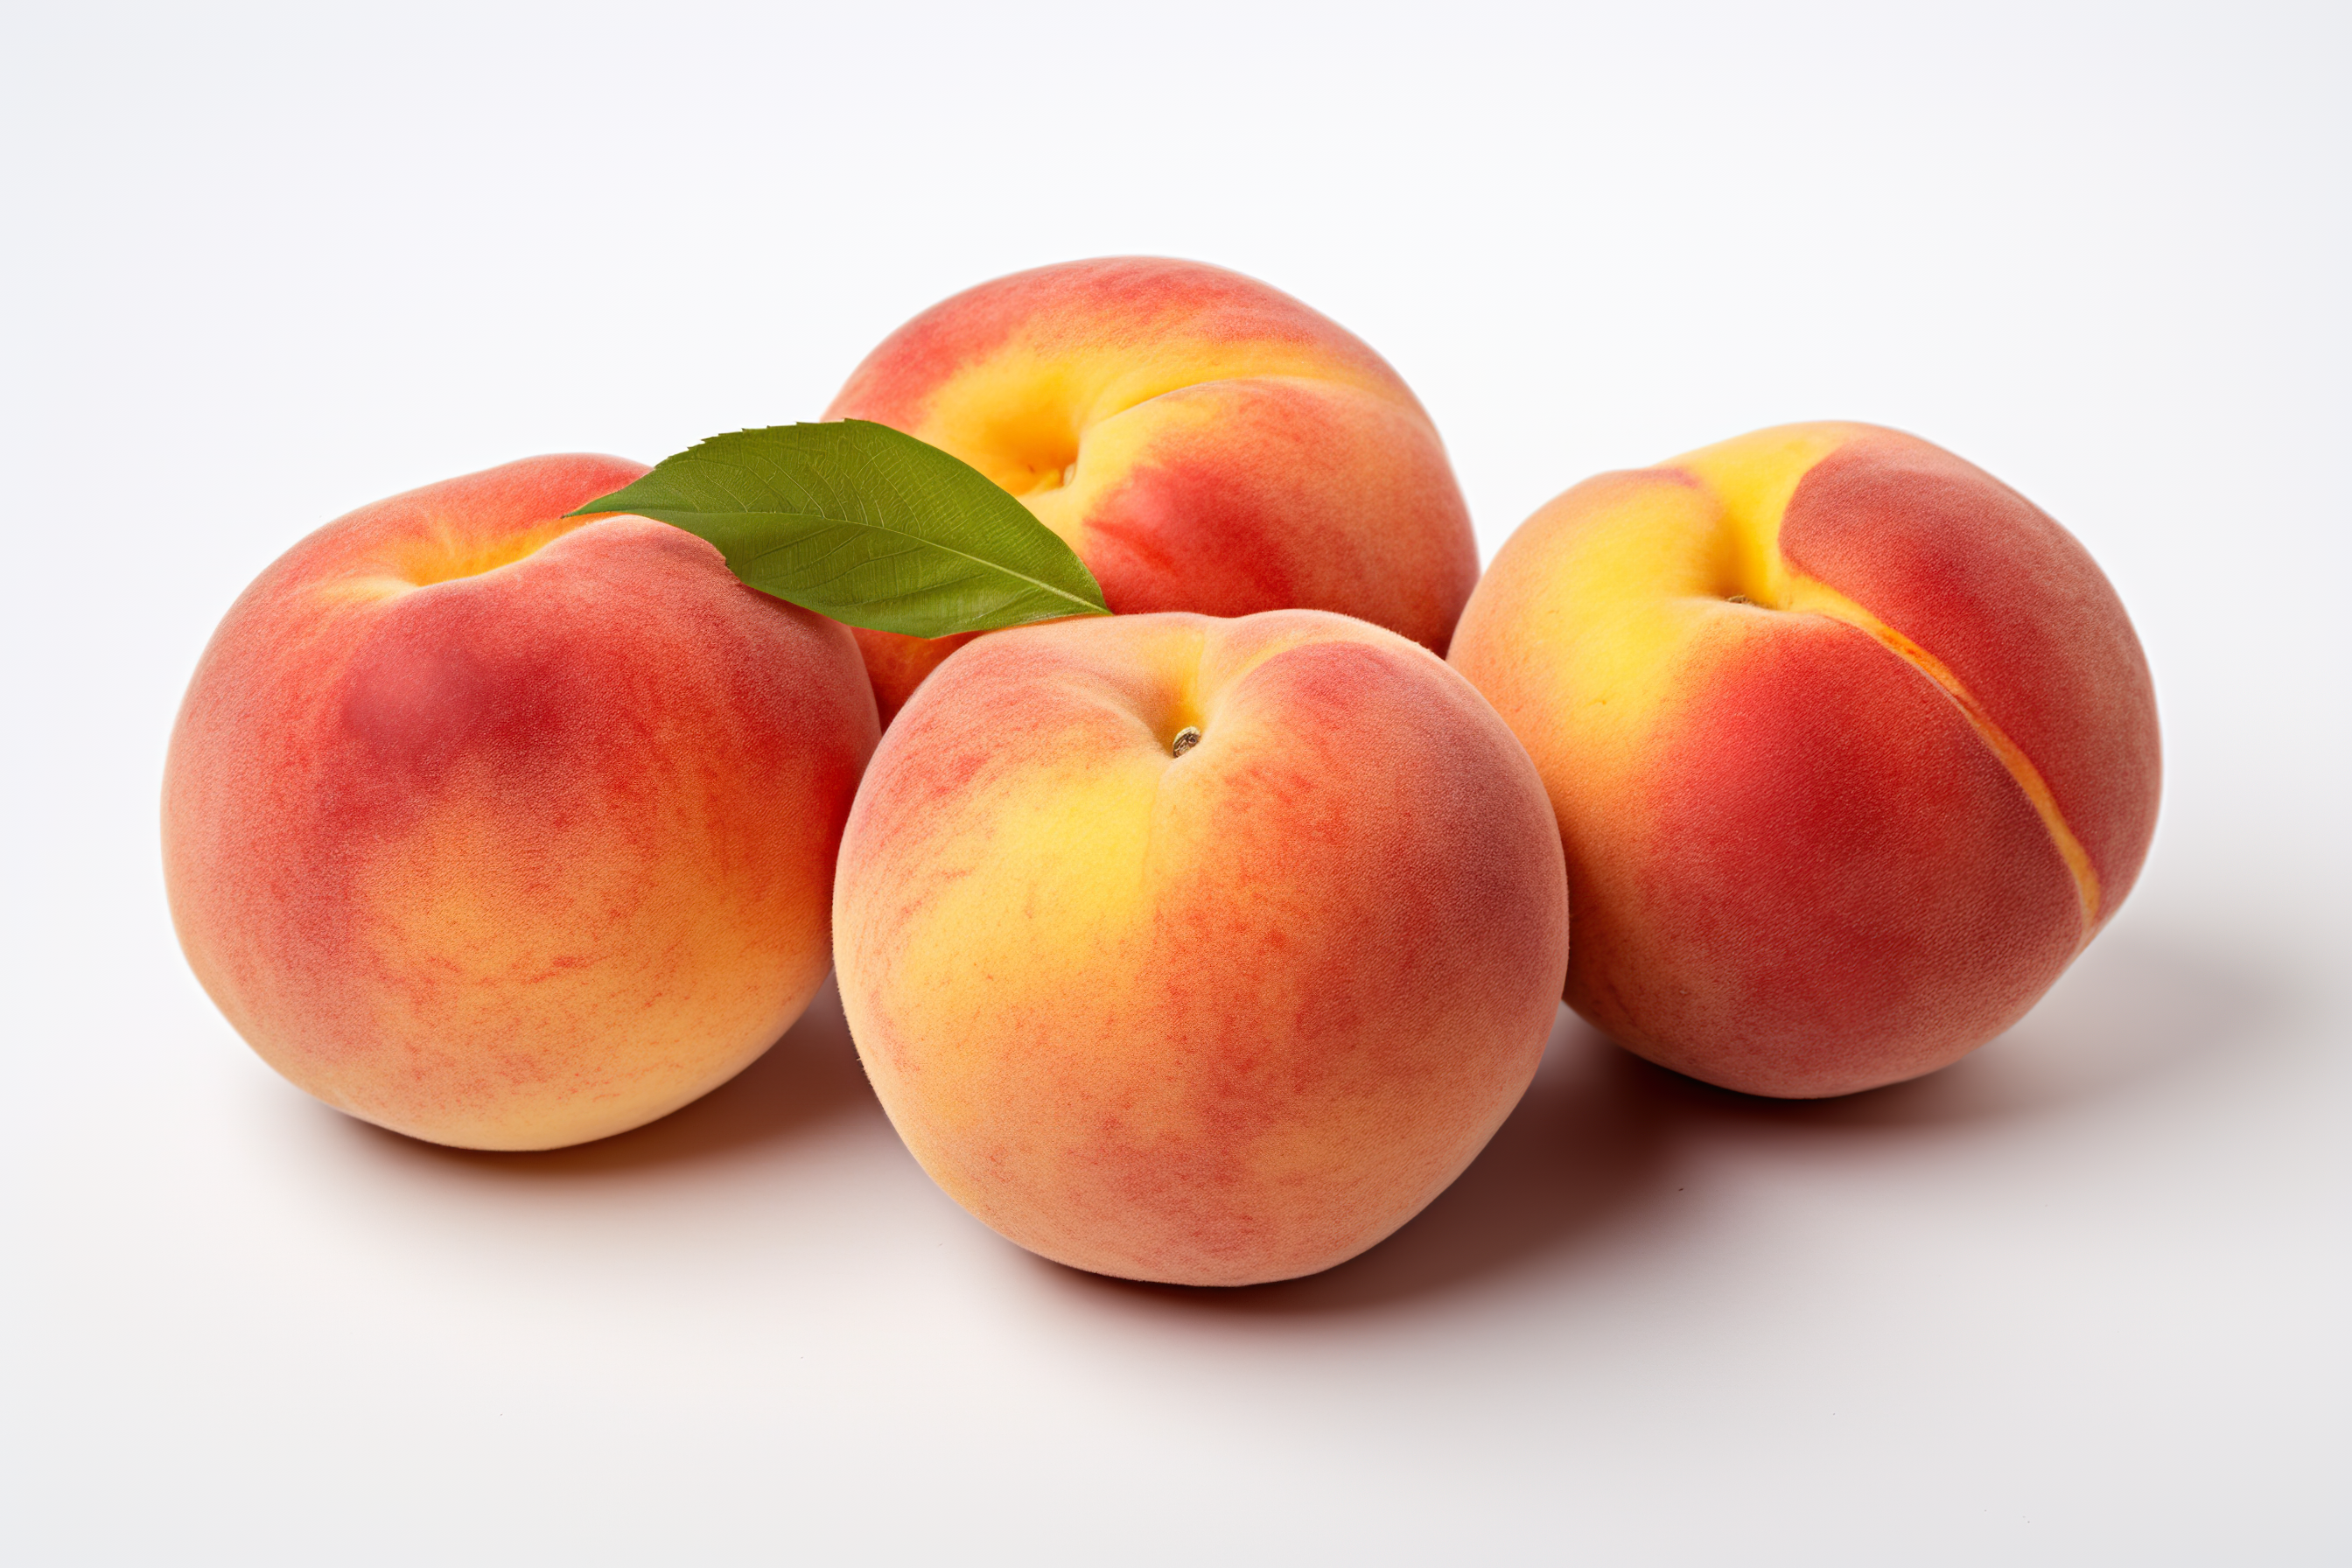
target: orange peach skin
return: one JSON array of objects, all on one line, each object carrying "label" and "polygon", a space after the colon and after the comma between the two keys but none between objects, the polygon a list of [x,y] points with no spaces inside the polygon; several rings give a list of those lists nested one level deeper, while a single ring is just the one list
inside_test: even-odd
[{"label": "orange peach skin", "polygon": [[2160,757],[2151,679],[2125,609],[2085,550],[2045,514],[1992,477],[1923,440],[1868,425],[1815,424],[1768,429],[1643,470],[1588,479],[1538,511],[1500,551],[1457,627],[1450,658],[1507,719],[1542,772],[1565,844],[1579,936],[1565,994],[1574,1009],[1628,1047],[1667,1067],[1734,1089],[1793,1098],[1832,1095],[1909,1078],[1954,1061],[2021,1017],[2112,915],[2137,877],[2157,818]]},{"label": "orange peach skin", "polygon": [[[1549,1031],[1568,953],[1566,889],[1558,837],[1532,764],[1486,704],[1433,655],[1379,627],[1326,613],[1281,611],[1229,622],[1175,613],[991,633],[942,666],[886,733],[845,834],[834,915],[843,1001],[869,1077],[908,1146],[945,1191],[1007,1237],[1054,1260],[1112,1276],[1194,1285],[1238,1285],[1311,1274],[1368,1248],[1417,1213],[1470,1162],[1525,1090]],[[1189,725],[1202,738],[1179,757],[1172,742]]]},{"label": "orange peach skin", "polygon": [[425,1140],[479,1149],[547,1149],[622,1131],[684,1105],[752,1061],[803,1010],[829,968],[829,893],[839,834],[878,731],[868,688],[845,628],[740,586],[709,543],[641,517],[562,518],[646,470],[617,458],[566,455],[526,460],[400,495],[331,522],[281,557],[240,597],[208,646],[183,705],[166,766],[163,840],[172,910],[185,952],[204,986],[257,1054],[299,1087],[352,1115]]},{"label": "orange peach skin", "polygon": [[[825,416],[887,424],[953,453],[1011,491],[1079,553],[1118,614],[1181,610],[1229,616],[1288,606],[1328,609],[1368,619],[1441,653],[1477,576],[1477,554],[1465,508],[1433,426],[1402,380],[1362,342],[1292,298],[1241,275],[1195,262],[1115,258],[1049,267],[987,282],[929,309],[889,336],[853,374]],[[886,724],[914,687],[964,637],[927,641],[860,630]]]}]

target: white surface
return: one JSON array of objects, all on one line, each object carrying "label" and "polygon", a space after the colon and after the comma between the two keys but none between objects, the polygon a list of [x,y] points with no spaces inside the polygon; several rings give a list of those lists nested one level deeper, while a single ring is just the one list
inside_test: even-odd
[{"label": "white surface", "polygon": [[[0,1305],[0,1559],[28,1563],[851,1562],[2314,1563],[2347,1559],[2352,1007],[2343,975],[2348,132],[2342,7],[1687,9],[1575,20],[1544,8],[1297,11],[1257,5],[541,11],[13,7],[2,26],[5,510],[5,1267]],[[1569,482],[1790,417],[1859,416],[1917,429],[2018,484],[2090,544],[2132,607],[2157,670],[2169,764],[2165,817],[2143,883],[2109,933],[2014,1033],[1937,1079],[1831,1105],[1739,1101],[1631,1063],[1564,1018],[1534,1094],[1460,1184],[1386,1247],[1315,1281],[1223,1296],[1110,1285],[1029,1259],[961,1215],[902,1153],[864,1086],[831,998],[755,1070],[665,1124],[545,1158],[456,1155],[350,1123],[279,1082],[236,1042],[180,961],[162,903],[154,808],[168,721],[205,637],[246,580],[318,522],[391,491],[541,449],[604,448],[651,459],[717,429],[812,416],[873,341],[933,299],[1021,265],[1132,250],[1209,258],[1287,288],[1362,333],[1415,384],[1449,440],[1487,549]]]}]

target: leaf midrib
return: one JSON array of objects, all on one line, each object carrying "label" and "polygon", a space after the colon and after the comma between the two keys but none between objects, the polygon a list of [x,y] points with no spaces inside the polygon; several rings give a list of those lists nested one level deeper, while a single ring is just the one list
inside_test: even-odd
[{"label": "leaf midrib", "polygon": [[[1054,598],[1080,605],[1087,613],[1100,614],[1098,607],[1068,591],[1022,572],[929,538],[882,523],[835,518],[818,513],[773,510],[716,512],[693,509],[671,508],[635,512],[679,527],[678,516],[716,520],[745,520],[782,519],[802,520],[833,527],[860,530],[911,542],[909,549],[877,559],[887,560],[929,549],[966,561],[977,569],[976,577],[992,574],[1034,585]],[[751,563],[792,547],[789,543],[772,546],[744,559]],[[845,604],[874,603],[877,600],[845,600]]]}]

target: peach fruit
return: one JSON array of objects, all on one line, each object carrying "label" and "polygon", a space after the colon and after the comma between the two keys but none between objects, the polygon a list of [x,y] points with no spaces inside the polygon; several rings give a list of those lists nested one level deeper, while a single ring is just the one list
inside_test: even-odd
[{"label": "peach fruit", "polygon": [[1909,1078],[1954,1061],[2021,1017],[2112,915],[2137,877],[2156,820],[2160,768],[2149,670],[2122,605],[2085,550],[2046,514],[1983,471],[1920,439],[1868,425],[1811,423],[1763,430],[1642,471],[1602,474],[1541,508],[1499,552],[1456,629],[1450,657],[1524,741],[1544,778],[1564,841],[1578,933],[1565,994],[1575,1010],[1632,1050],[1672,1068],[1738,1090],[1794,1098],[1832,1095]]},{"label": "peach fruit", "polygon": [[[1048,267],[987,282],[929,309],[892,334],[854,373],[825,415],[885,423],[953,453],[1014,494],[1078,552],[1118,614],[1182,610],[1229,616],[1283,607],[1325,608],[1373,621],[1440,653],[1478,574],[1475,546],[1464,502],[1433,426],[1402,380],[1361,341],[1293,299],[1255,280],[1209,265],[1155,258],[1112,258]],[[859,630],[886,723],[919,681],[965,637],[929,641]]]},{"label": "peach fruit", "polygon": [[525,460],[376,502],[315,531],[264,572],[233,606],[204,654],[173,730],[163,791],[164,858],[173,916],[196,976],[255,1051],[294,1083],[350,1114],[425,1140],[480,1149],[542,1149],[613,1134],[665,1114],[723,1081],[756,1058],[800,1013],[829,969],[829,888],[842,826],[878,729],[864,672],[845,627],[740,586],[709,543],[646,518],[562,516],[646,471],[616,458],[569,455]]},{"label": "peach fruit", "polygon": [[1183,1284],[1238,1285],[1313,1273],[1368,1248],[1417,1213],[1471,1161],[1526,1089],[1556,1013],[1569,937],[1559,835],[1527,754],[1473,689],[1428,651],[1365,622],[1290,610],[1225,621],[1181,613],[1067,622],[990,634],[943,664],[885,734],[845,835],[835,909],[837,973],[854,1037],[884,1107],[919,1163],[951,1196],[1009,1238],[1048,1258],[1108,1275]]}]

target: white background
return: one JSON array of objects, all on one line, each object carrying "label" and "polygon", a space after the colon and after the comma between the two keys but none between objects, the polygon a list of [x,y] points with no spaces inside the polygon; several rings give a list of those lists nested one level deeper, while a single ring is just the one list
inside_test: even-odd
[{"label": "white background", "polygon": [[[107,8],[22,4],[0,24],[5,680],[0,1557],[13,1563],[1464,1562],[1636,1563],[2340,1563],[2352,1556],[2352,1063],[2344,913],[2351,47],[2341,5],[1692,7],[889,6]],[[1318,1279],[1225,1295],[1115,1285],[1032,1260],[961,1215],[903,1154],[864,1084],[831,994],[757,1068],[664,1124],[569,1153],[504,1158],[441,1152],[342,1119],[278,1081],[235,1039],[180,960],[162,900],[155,809],[168,723],[205,637],[243,584],[307,530],[385,493],[544,449],[605,449],[650,460],[717,430],[814,416],[863,352],[920,306],[1007,269],[1122,251],[1202,257],[1265,278],[1360,331],[1416,386],[1448,440],[1488,554],[1531,508],[1576,479],[1793,417],[1861,417],[1916,429],[2017,484],[2086,541],[2133,610],[2158,677],[2169,774],[2147,875],[2106,935],[2013,1033],[1933,1079],[1825,1105],[1745,1101],[1632,1063],[1564,1016],[1531,1098],[1459,1184],[1391,1243]]]}]

